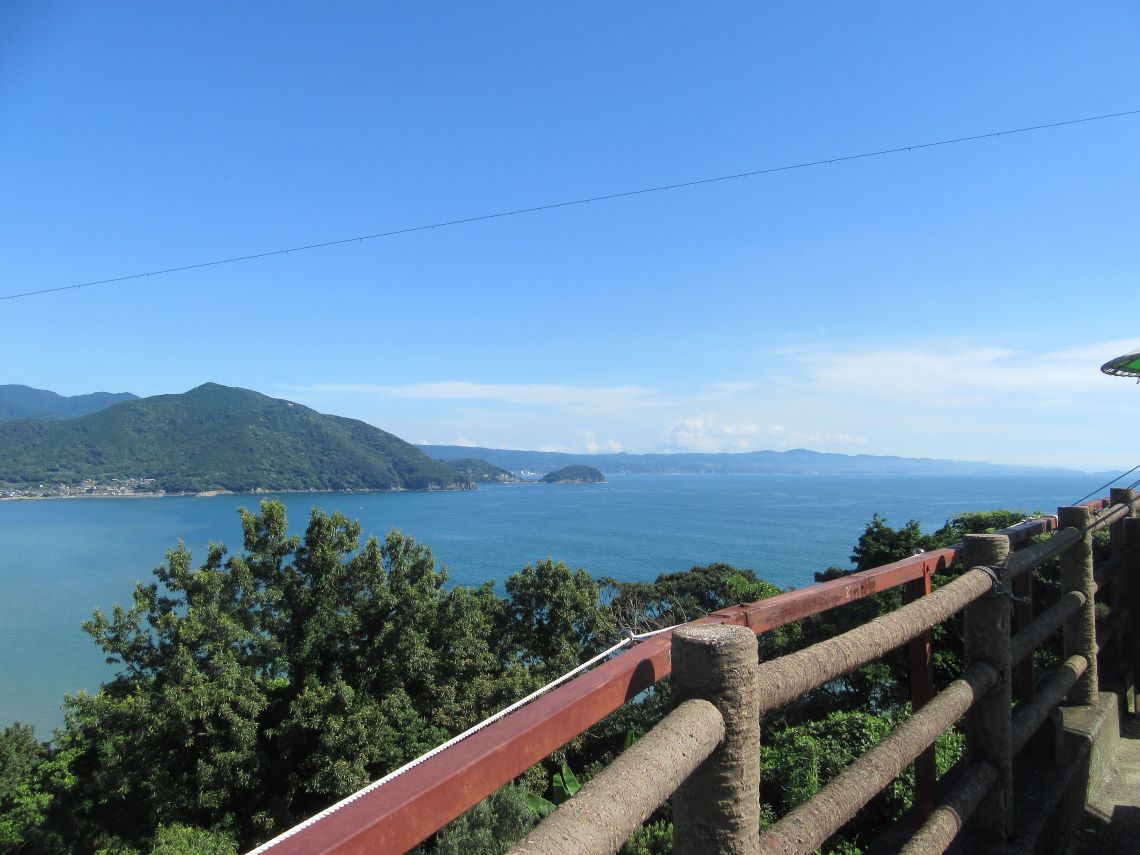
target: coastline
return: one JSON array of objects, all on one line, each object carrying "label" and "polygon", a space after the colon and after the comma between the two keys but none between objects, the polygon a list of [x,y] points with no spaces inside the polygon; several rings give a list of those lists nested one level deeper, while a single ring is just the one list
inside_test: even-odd
[{"label": "coastline", "polygon": [[42,501],[79,499],[84,500],[109,499],[157,499],[179,497],[213,498],[220,496],[261,496],[303,494],[358,494],[424,492],[460,492],[478,489],[478,485],[473,482],[465,485],[456,485],[445,487],[430,487],[418,490],[401,487],[386,489],[355,489],[337,490],[317,488],[282,489],[260,489],[249,491],[217,490],[173,492],[99,493],[80,493],[64,495],[21,496],[0,496],[0,502]]}]

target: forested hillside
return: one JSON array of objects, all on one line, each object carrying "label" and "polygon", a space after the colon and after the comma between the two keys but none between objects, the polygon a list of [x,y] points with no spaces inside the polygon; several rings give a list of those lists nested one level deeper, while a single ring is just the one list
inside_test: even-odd
[{"label": "forested hillside", "polygon": [[445,489],[470,485],[449,464],[433,459],[396,436],[357,420],[321,414],[289,401],[271,398],[256,392],[208,383],[183,394],[157,396],[130,401],[81,418],[54,422],[23,421],[0,424],[0,484],[77,483],[85,479],[153,478],[155,488],[171,492],[281,490],[346,490]]},{"label": "forested hillside", "polygon": [[0,384],[0,423],[19,419],[56,420],[74,418],[100,411],[121,402],[138,399],[134,394],[100,392],[71,396],[63,396],[51,391],[15,384]]}]

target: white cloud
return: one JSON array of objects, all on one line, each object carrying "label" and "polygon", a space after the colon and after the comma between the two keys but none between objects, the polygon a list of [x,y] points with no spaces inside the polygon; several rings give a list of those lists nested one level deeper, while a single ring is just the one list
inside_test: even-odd
[{"label": "white cloud", "polygon": [[587,430],[578,432],[580,448],[588,453],[617,453],[622,451],[622,444],[615,439],[609,438],[599,442],[594,431]]},{"label": "white cloud", "polygon": [[1099,373],[1100,364],[1134,346],[1130,340],[1104,342],[1043,351],[1018,350],[961,340],[930,341],[919,345],[865,348],[833,348],[819,347],[787,354],[802,371],[799,381],[843,392],[888,399],[899,404],[937,399],[941,404],[981,404],[991,400],[1027,399],[1044,406],[1083,394],[1102,392],[1110,379]]},{"label": "white cloud", "polygon": [[590,407],[608,409],[631,406],[641,406],[653,400],[658,394],[654,388],[631,385],[596,387],[549,384],[486,384],[461,381],[446,381],[387,386],[368,384],[324,383],[310,387],[311,391],[324,394],[362,394],[407,399],[450,401],[497,401],[518,406],[547,407]]},{"label": "white cloud", "polygon": [[773,436],[778,447],[784,449],[800,447],[812,447],[813,449],[849,446],[866,446],[867,438],[863,436],[854,436],[843,433],[789,431],[777,425],[768,427],[768,433]]},{"label": "white cloud", "polygon": [[667,447],[673,450],[686,451],[720,451],[720,444],[709,434],[706,419],[697,417],[689,417],[676,422],[667,429],[662,436],[662,443]]},{"label": "white cloud", "polygon": [[1102,469],[1131,466],[1137,445],[1130,429],[1140,394],[1128,381],[1101,375],[1100,364],[1135,347],[1134,340],[1075,343],[1035,349],[996,342],[933,336],[927,339],[815,344],[800,338],[795,345],[750,356],[749,363],[730,366],[730,378],[687,385],[671,377],[659,387],[616,383],[606,385],[446,382],[382,385],[331,383],[287,391],[288,396],[325,411],[361,418],[400,435],[475,439],[475,445],[574,452],[739,451],[801,447],[844,453],[869,453]]},{"label": "white cloud", "polygon": [[670,450],[683,451],[701,451],[708,452],[749,450],[755,448],[755,439],[761,432],[760,425],[751,422],[731,423],[721,423],[715,414],[707,414],[700,416],[687,417],[671,425],[661,436],[662,445]]},{"label": "white cloud", "polygon": [[766,386],[761,392],[772,426],[767,435],[775,448],[802,446],[818,450],[851,451],[1091,469],[1112,469],[1135,455],[1136,444],[1126,427],[1140,402],[1120,380],[1099,373],[1101,363],[1136,346],[1132,340],[1095,342],[1031,349],[957,338],[931,338],[924,341],[866,345],[831,345],[782,351],[773,362]]}]

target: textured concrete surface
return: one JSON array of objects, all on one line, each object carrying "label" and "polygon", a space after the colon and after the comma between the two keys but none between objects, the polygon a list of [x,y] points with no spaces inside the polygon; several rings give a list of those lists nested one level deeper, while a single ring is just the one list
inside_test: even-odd
[{"label": "textured concrete surface", "polygon": [[1065,850],[1065,855],[1106,855],[1110,853],[1140,853],[1140,721],[1127,716],[1122,723],[1121,738],[1115,756],[1110,763],[1105,779],[1097,782],[1080,823]]},{"label": "textured concrete surface", "polygon": [[[1080,851],[1064,853],[1073,830],[1085,816],[1085,808],[1094,782],[1105,780],[1115,758],[1119,732],[1119,696],[1104,690],[1094,706],[1063,709],[1053,722],[1047,722],[1014,763],[1016,835],[1008,841],[997,840],[982,833],[975,823],[967,823],[948,851],[950,855],[1085,855]],[[901,823],[869,850],[876,855],[892,855],[901,849],[906,839],[905,823]],[[940,790],[950,791],[959,770],[953,770],[940,785]],[[1132,852],[1140,853],[1140,847],[1104,850],[1096,855]]]}]

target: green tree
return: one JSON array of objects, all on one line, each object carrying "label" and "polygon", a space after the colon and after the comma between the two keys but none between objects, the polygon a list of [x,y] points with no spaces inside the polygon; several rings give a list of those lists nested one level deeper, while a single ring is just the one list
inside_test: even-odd
[{"label": "green tree", "polygon": [[237,855],[238,851],[234,841],[228,835],[178,824],[167,826],[161,826],[152,842],[148,855]]},{"label": "green tree", "polygon": [[491,795],[444,829],[437,835],[434,851],[435,855],[502,855],[535,825],[539,817],[527,804],[525,788],[509,784]]},{"label": "green tree", "polygon": [[133,606],[97,614],[84,626],[119,667],[119,674],[98,693],[70,698],[61,748],[73,775],[73,786],[63,793],[77,849],[94,849],[113,839],[141,847],[162,826],[180,824],[233,835],[244,846],[264,839],[446,739],[449,734],[484,716],[495,697],[511,690],[499,684],[510,670],[490,647],[505,612],[491,589],[445,591],[446,571],[437,568],[430,549],[396,532],[361,543],[361,527],[338,513],[312,512],[304,537],[289,536],[284,505],[266,500],[258,513],[242,512],[245,553],[228,557],[223,546],[211,546],[204,565],[194,569],[189,551],[180,545],[156,571],[158,583],[137,586]]},{"label": "green tree", "polygon": [[43,823],[52,796],[41,787],[40,777],[37,773],[48,758],[48,751],[36,740],[32,726],[17,723],[0,730],[0,852],[17,852],[37,838],[39,828]]},{"label": "green tree", "polygon": [[910,520],[900,529],[892,529],[879,514],[875,513],[857,543],[850,558],[858,572],[903,559],[931,547],[932,543],[931,539],[922,533],[920,525],[917,520]]},{"label": "green tree", "polygon": [[507,579],[505,586],[508,595],[504,640],[519,662],[527,666],[535,676],[545,681],[562,674],[576,666],[590,653],[604,648],[597,634],[599,623],[599,584],[584,569],[572,570],[563,563],[547,558],[525,568]]}]

